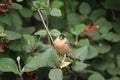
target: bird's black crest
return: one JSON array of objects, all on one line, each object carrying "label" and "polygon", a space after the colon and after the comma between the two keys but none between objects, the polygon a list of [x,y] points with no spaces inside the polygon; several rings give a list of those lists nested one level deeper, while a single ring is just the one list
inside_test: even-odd
[{"label": "bird's black crest", "polygon": [[62,34],[60,35],[59,36],[60,39],[64,39],[66,37]]}]

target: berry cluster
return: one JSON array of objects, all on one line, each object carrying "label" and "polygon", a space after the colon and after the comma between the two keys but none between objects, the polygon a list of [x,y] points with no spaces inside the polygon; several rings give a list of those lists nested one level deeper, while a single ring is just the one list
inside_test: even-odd
[{"label": "berry cluster", "polygon": [[82,34],[87,36],[89,38],[87,39],[92,39],[93,36],[86,33],[90,30],[95,31],[96,30],[100,27],[99,26],[88,24],[87,24],[85,28],[82,32]]},{"label": "berry cluster", "polygon": [[7,12],[11,10],[12,8],[11,3],[12,5],[12,0],[7,0],[9,1],[4,0],[3,3],[0,3],[0,12]]}]

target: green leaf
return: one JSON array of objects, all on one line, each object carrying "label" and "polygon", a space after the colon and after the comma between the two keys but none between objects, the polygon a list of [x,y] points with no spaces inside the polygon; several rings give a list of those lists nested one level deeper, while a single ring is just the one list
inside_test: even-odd
[{"label": "green leaf", "polygon": [[18,2],[22,2],[24,0],[15,0]]},{"label": "green leaf", "polygon": [[120,75],[120,67],[117,67],[113,68],[107,68],[107,72],[112,75]]},{"label": "green leaf", "polygon": [[69,13],[67,16],[68,25],[73,27],[73,26],[81,23],[80,15],[79,15],[75,13]]},{"label": "green leaf", "polygon": [[60,31],[56,30],[58,29],[53,29],[51,30],[50,31],[51,35],[56,37],[60,35],[61,34]]},{"label": "green leaf", "polygon": [[113,27],[112,23],[111,23],[104,18],[101,18],[97,20],[94,22],[94,24],[99,26],[101,28],[99,29],[101,33],[105,33],[109,32],[112,28]]},{"label": "green leaf", "polygon": [[108,44],[104,42],[100,42],[95,44],[94,43],[94,47],[101,53],[104,54],[111,50],[111,46]]},{"label": "green leaf", "polygon": [[43,30],[40,30],[35,33],[34,34],[34,35],[38,35],[44,37],[47,35],[46,30],[42,29]]},{"label": "green leaf", "polygon": [[[59,56],[58,58],[57,52],[55,52],[54,48],[49,46],[47,47],[49,48],[44,51],[46,52],[40,53],[32,58],[29,62],[28,60],[25,66],[24,66],[22,71],[25,72],[27,72],[35,70],[39,68],[44,67],[50,66],[53,67],[57,65],[59,66],[60,62],[59,64]],[[39,63],[39,64],[38,65],[38,63]]]},{"label": "green leaf", "polygon": [[40,2],[38,1],[33,1],[33,6],[36,8],[40,8]]},{"label": "green leaf", "polygon": [[114,34],[116,33],[108,32],[110,33],[105,33],[101,35],[101,38],[105,38],[104,39],[112,42],[116,42],[120,41],[120,35],[118,34]]},{"label": "green leaf", "polygon": [[4,29],[1,25],[0,28],[0,33],[4,32]]},{"label": "green leaf", "polygon": [[14,60],[10,58],[0,58],[0,71],[7,72],[12,72],[16,74],[20,73],[18,72],[18,68]]},{"label": "green leaf", "polygon": [[5,38],[9,40],[13,40],[20,39],[21,38],[21,34],[13,31],[5,31],[6,35]]},{"label": "green leaf", "polygon": [[120,19],[117,20],[117,21],[113,23],[113,27],[114,25],[113,29],[114,29],[116,33],[120,34],[120,26],[119,28],[120,24],[119,21],[120,23]]},{"label": "green leaf", "polygon": [[89,76],[88,80],[105,80],[105,79],[101,74],[95,73],[93,74],[90,76]]},{"label": "green leaf", "polygon": [[90,44],[88,39],[80,39],[78,45],[82,47],[85,46],[89,46]]},{"label": "green leaf", "polygon": [[120,80],[119,77],[112,77],[114,78],[110,78],[109,80]]},{"label": "green leaf", "polygon": [[75,58],[83,61],[87,58],[88,54],[88,46],[83,46],[85,47],[82,47],[76,50],[75,50],[74,54],[75,52],[75,57],[74,55]]},{"label": "green leaf", "polygon": [[14,3],[13,1],[12,5],[12,9],[16,9],[19,10],[23,8],[22,5],[21,5],[17,3]]},{"label": "green leaf", "polygon": [[8,46],[8,48],[14,51],[22,51],[21,44],[20,45],[20,40],[15,40],[11,42]]},{"label": "green leaf", "polygon": [[72,65],[72,69],[77,72],[83,71],[87,66],[88,65],[82,62],[76,61],[74,65]]},{"label": "green leaf", "polygon": [[94,10],[90,16],[89,17],[90,20],[94,22],[95,21],[99,18],[105,16],[106,12],[105,10],[100,8],[101,9],[98,9]]},{"label": "green leaf", "polygon": [[89,46],[88,49],[88,54],[87,59],[91,59],[94,58],[99,54],[98,50],[94,47],[93,46]]},{"label": "green leaf", "polygon": [[33,13],[32,12],[29,8],[23,8],[19,10],[20,13],[23,17],[28,18],[32,17]]},{"label": "green leaf", "polygon": [[42,14],[47,15],[51,14],[50,13],[50,9],[47,7],[46,7],[41,10]]},{"label": "green leaf", "polygon": [[32,50],[36,49],[36,47],[35,42],[37,45],[35,37],[32,36],[27,34],[23,34],[21,41],[21,45],[24,52],[25,51],[27,53],[32,52]]},{"label": "green leaf", "polygon": [[109,1],[111,0],[109,0],[105,0],[105,8],[111,9],[120,10],[120,4],[119,6],[120,2],[119,0]]},{"label": "green leaf", "polygon": [[94,67],[93,68],[98,70],[101,71],[105,71],[108,67],[112,60],[110,57],[106,56],[105,57],[99,58],[93,61],[92,60],[92,65],[90,65]]},{"label": "green leaf", "polygon": [[63,75],[61,69],[51,69],[49,73],[49,76],[50,80],[63,80]]},{"label": "green leaf", "polygon": [[51,6],[53,8],[59,8],[63,6],[65,4],[63,2],[59,0],[54,0],[56,1],[52,1]]},{"label": "green leaf", "polygon": [[4,33],[4,29],[1,25],[0,27],[0,37],[3,37],[7,35]]},{"label": "green leaf", "polygon": [[33,34],[31,33],[35,32],[35,26],[31,26],[23,28],[22,33],[25,34]]},{"label": "green leaf", "polygon": [[86,2],[82,2],[80,6],[79,7],[79,12],[82,14],[89,14],[91,11],[91,6]]},{"label": "green leaf", "polygon": [[52,16],[56,16],[57,17],[62,16],[61,10],[56,8],[52,8],[50,12],[51,17]]},{"label": "green leaf", "polygon": [[77,24],[79,25],[75,25],[75,27],[70,29],[70,32],[75,35],[79,35],[85,28],[85,24]]},{"label": "green leaf", "polygon": [[9,30],[18,31],[20,32],[22,29],[22,20],[20,16],[19,17],[18,13],[13,13],[12,20],[12,25],[10,26],[13,26],[9,28],[12,28]]},{"label": "green leaf", "polygon": [[[32,13],[35,15],[33,15],[36,20],[41,21],[41,19],[38,13],[36,12]],[[43,19],[46,20],[46,15],[43,14]]]}]

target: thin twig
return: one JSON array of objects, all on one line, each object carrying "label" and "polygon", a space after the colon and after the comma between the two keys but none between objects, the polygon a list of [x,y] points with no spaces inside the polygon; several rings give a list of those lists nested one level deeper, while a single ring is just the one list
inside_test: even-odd
[{"label": "thin twig", "polygon": [[112,16],[113,20],[116,20],[116,15],[113,9],[112,10]]},{"label": "thin twig", "polygon": [[53,45],[54,43],[53,39],[51,35],[45,22],[41,13],[39,9],[36,11],[38,12],[43,24],[46,30],[46,31],[48,34],[52,42]]},{"label": "thin twig", "polygon": [[[46,23],[47,27],[48,29],[49,27],[49,15],[47,15]],[[51,44],[50,38],[48,33],[47,35],[49,45],[50,44]],[[47,0],[47,6],[49,9],[50,0]]]}]

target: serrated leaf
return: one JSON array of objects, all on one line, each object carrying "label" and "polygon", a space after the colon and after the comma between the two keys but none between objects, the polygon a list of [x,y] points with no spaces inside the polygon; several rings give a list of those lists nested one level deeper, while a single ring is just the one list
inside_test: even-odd
[{"label": "serrated leaf", "polygon": [[75,64],[72,65],[72,69],[77,72],[83,71],[87,66],[87,64],[84,64],[86,63],[76,61]]},{"label": "serrated leaf", "polygon": [[54,16],[58,17],[62,15],[61,10],[57,8],[52,8],[50,12],[51,17],[52,16]]},{"label": "serrated leaf", "polygon": [[56,30],[58,29],[53,29],[51,30],[50,31],[51,35],[56,37],[60,35],[61,34],[60,31]]},{"label": "serrated leaf", "polygon": [[105,80],[105,79],[102,75],[98,73],[96,73],[92,74],[91,76],[89,76],[88,80]]},{"label": "serrated leaf", "polygon": [[0,58],[0,71],[7,72],[12,72],[16,74],[20,73],[18,72],[18,68],[14,60],[10,58]]},{"label": "serrated leaf", "polygon": [[63,80],[63,75],[61,69],[51,69],[49,73],[49,76],[50,80]]},{"label": "serrated leaf", "polygon": [[6,35],[5,38],[9,40],[13,40],[20,39],[21,38],[21,34],[13,31],[5,31]]},{"label": "serrated leaf", "polygon": [[80,6],[79,7],[79,12],[82,14],[89,14],[91,11],[91,6],[86,2],[82,2]]},{"label": "serrated leaf", "polygon": [[43,30],[40,30],[35,33],[34,34],[34,35],[38,35],[44,37],[47,35],[46,30],[42,29]]},{"label": "serrated leaf", "polygon": [[82,47],[78,49],[74,52],[75,54],[74,58],[75,56],[75,58],[83,61],[87,58],[88,54],[88,46],[83,46],[85,47]]},{"label": "serrated leaf", "polygon": [[75,25],[75,27],[70,29],[70,32],[75,35],[79,35],[85,28],[85,24],[77,24],[79,25]]},{"label": "serrated leaf", "polygon": [[13,1],[12,5],[12,9],[16,9],[19,10],[23,8],[22,5],[21,5],[17,3],[14,3]]},{"label": "serrated leaf", "polygon": [[28,18],[32,17],[33,13],[32,12],[29,8],[23,8],[19,10],[20,13],[23,17]]}]

